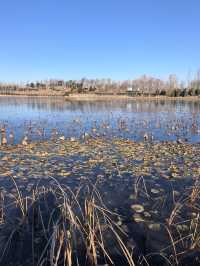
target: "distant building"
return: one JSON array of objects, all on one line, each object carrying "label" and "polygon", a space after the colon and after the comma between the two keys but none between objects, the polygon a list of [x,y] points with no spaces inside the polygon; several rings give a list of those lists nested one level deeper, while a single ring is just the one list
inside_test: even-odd
[{"label": "distant building", "polygon": [[133,92],[133,88],[132,87],[128,87],[127,90],[127,92]]},{"label": "distant building", "polygon": [[64,81],[62,80],[58,80],[57,82],[57,86],[64,86]]},{"label": "distant building", "polygon": [[127,94],[131,96],[140,95],[141,95],[140,88],[134,89],[132,87],[128,87],[130,88],[127,88]]}]

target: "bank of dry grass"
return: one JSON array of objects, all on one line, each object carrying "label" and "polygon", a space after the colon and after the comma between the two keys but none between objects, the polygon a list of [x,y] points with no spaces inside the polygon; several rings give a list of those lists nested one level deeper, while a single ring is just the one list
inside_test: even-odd
[{"label": "bank of dry grass", "polygon": [[44,97],[55,96],[62,96],[66,93],[62,91],[55,91],[48,89],[44,89],[46,90],[36,90],[22,91],[18,90],[1,94],[0,93],[0,97],[2,97],[7,96],[5,97],[21,96],[25,97],[26,96],[35,96],[42,97],[46,96]]},{"label": "bank of dry grass", "polygon": [[89,94],[70,94],[69,96],[65,96],[65,99],[68,101],[107,101],[126,100],[138,101],[157,100],[174,100],[193,101],[199,101],[200,99],[200,97],[198,96],[194,96],[178,97],[160,96],[137,96],[119,95],[107,95]]}]

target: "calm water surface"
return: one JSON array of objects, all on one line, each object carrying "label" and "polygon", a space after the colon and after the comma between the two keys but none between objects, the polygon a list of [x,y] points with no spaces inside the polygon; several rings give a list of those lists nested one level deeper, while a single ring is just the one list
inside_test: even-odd
[{"label": "calm water surface", "polygon": [[0,97],[0,122],[1,126],[6,125],[8,135],[10,130],[14,130],[15,134],[15,143],[20,142],[24,135],[28,135],[31,140],[50,139],[52,128],[57,128],[58,136],[64,135],[67,137],[80,137],[85,131],[94,136],[117,137],[129,138],[137,141],[142,140],[145,132],[156,141],[165,140],[174,140],[181,138],[191,142],[200,142],[200,102],[172,101],[140,101],[138,102],[125,100],[112,102],[107,101],[105,102],[70,102],[60,98],[12,97]]}]

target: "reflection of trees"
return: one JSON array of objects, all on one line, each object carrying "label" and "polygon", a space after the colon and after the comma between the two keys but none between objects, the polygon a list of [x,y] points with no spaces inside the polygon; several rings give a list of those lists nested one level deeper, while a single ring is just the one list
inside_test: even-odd
[{"label": "reflection of trees", "polygon": [[68,108],[65,105],[66,102],[61,98],[54,97],[50,98],[52,97],[0,97],[0,105],[3,106],[15,106],[13,107],[25,106],[33,110],[59,111],[63,111]]},{"label": "reflection of trees", "polygon": [[162,100],[144,101],[138,101],[120,100],[122,101],[119,100],[115,101],[99,101],[90,102],[92,101],[85,102],[87,101],[70,102],[70,105],[66,108],[68,108],[72,111],[78,111],[92,113],[99,112],[103,110],[105,110],[109,112],[111,112],[118,109],[123,111],[124,110],[130,112],[178,112],[176,111],[189,112],[191,113],[196,112],[200,112],[200,102],[191,101],[185,102],[187,101],[178,101],[180,100],[174,101],[175,100],[169,101]]},{"label": "reflection of trees", "polygon": [[200,113],[200,101],[184,101],[177,100],[167,101],[163,100],[135,101],[126,100],[104,101],[78,101],[74,102],[70,101],[66,101],[61,98],[57,97],[10,97],[0,97],[0,106],[16,106],[14,107],[25,106],[33,110],[48,111],[56,111],[61,112],[66,110],[73,111],[79,111],[87,113],[92,113],[99,112],[103,110],[106,111],[111,112],[115,110],[122,110],[130,112],[173,112],[180,111],[194,113]]}]

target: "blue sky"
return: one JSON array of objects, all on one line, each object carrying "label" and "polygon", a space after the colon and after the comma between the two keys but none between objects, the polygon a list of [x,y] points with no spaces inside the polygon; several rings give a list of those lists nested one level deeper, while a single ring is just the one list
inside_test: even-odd
[{"label": "blue sky", "polygon": [[199,14],[200,0],[122,0],[26,0],[0,0],[0,81],[26,81],[52,78],[77,79],[84,77],[92,78],[133,79],[145,73],[151,75],[165,79],[171,73],[175,73],[182,79],[187,79],[189,71],[192,77],[200,65],[200,18]]}]

